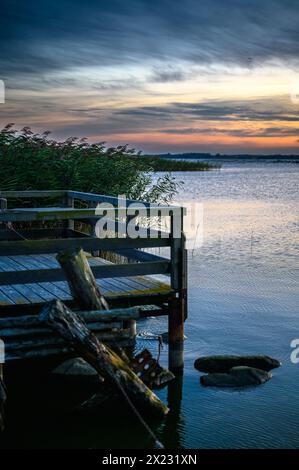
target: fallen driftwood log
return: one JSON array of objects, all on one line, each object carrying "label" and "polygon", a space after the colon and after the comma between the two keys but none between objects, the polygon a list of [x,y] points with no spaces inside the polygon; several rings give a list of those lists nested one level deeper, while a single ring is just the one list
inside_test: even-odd
[{"label": "fallen driftwood log", "polygon": [[61,301],[57,300],[46,305],[43,309],[40,315],[40,320],[44,322],[55,331],[91,365],[96,369],[98,373],[127,397],[131,400],[136,407],[144,411],[161,417],[167,414],[168,410],[167,406],[145,385],[123,360],[113,351],[98,340],[95,335],[91,332],[77,315],[68,308]]},{"label": "fallen driftwood log", "polygon": [[230,371],[233,367],[245,366],[263,370],[265,371],[269,371],[280,366],[282,364],[277,360],[265,355],[249,355],[245,356],[231,355],[217,355],[215,356],[206,356],[200,357],[194,361],[194,366],[196,370],[207,373],[226,373]]},{"label": "fallen driftwood log", "polygon": [[109,309],[107,302],[101,293],[83,250],[81,248],[79,251],[71,252],[66,251],[58,253],[56,257],[64,272],[66,277],[73,297],[76,302],[82,309],[91,310]]},{"label": "fallen driftwood log", "polygon": [[234,367],[227,373],[211,373],[200,377],[200,381],[202,385],[206,386],[223,387],[234,387],[253,386],[262,384],[271,379],[272,374],[266,371],[258,369],[251,367],[241,366]]}]

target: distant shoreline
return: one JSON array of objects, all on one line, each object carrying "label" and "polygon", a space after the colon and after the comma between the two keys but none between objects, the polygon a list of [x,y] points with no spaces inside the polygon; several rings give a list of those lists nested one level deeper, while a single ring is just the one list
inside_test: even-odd
[{"label": "distant shoreline", "polygon": [[193,152],[189,153],[176,153],[156,154],[146,155],[147,158],[160,158],[170,160],[195,160],[219,162],[221,164],[222,161],[251,160],[251,161],[264,160],[269,160],[279,162],[286,162],[299,163],[299,155],[292,155],[294,154],[286,155],[281,154],[265,155],[241,154],[230,155],[224,154],[198,153]]},{"label": "distant shoreline", "polygon": [[167,172],[184,171],[206,171],[213,170],[221,168],[221,163],[215,162],[197,161],[193,161],[176,158],[165,158],[162,156],[149,156],[141,155],[136,158],[142,158],[146,163],[152,171],[156,172],[163,171]]}]

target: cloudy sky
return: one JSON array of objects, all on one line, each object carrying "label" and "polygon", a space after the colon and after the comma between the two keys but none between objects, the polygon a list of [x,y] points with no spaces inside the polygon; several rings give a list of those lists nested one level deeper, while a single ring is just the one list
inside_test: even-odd
[{"label": "cloudy sky", "polygon": [[36,131],[51,130],[55,137],[86,136],[92,141],[106,141],[109,145],[126,143],[145,152],[169,152],[194,151],[232,153],[299,153],[299,0],[61,0],[57,1],[49,0],[3,0],[0,18],[0,77],[6,86],[6,102],[0,105],[0,120],[3,125],[13,121],[18,126],[30,125]]}]

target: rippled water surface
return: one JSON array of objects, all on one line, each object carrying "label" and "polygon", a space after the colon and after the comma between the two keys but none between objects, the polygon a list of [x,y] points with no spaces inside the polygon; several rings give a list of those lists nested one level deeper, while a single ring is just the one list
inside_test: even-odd
[{"label": "rippled water surface", "polygon": [[[226,163],[220,171],[192,173],[177,173],[176,178],[184,182],[178,198],[179,202],[192,201],[203,203],[203,245],[189,250],[189,317],[186,323],[185,362],[184,376],[159,393],[162,398],[169,401],[171,411],[164,424],[152,425],[162,442],[168,447],[199,448],[214,448],[299,447],[299,366],[290,362],[290,341],[299,337],[298,286],[298,165],[274,163],[235,163]],[[135,420],[115,411],[107,418],[95,413],[93,417],[66,416],[59,414],[45,418],[42,412],[30,413],[31,419],[25,423],[16,416],[17,425],[9,431],[10,439],[23,446],[52,447],[144,447],[150,444]],[[283,361],[282,367],[275,370],[271,381],[262,386],[240,390],[222,390],[202,387],[199,382],[199,374],[193,367],[194,360],[200,355],[223,353],[258,353],[271,355]],[[166,320],[153,318],[140,325],[140,330],[158,334],[167,330]],[[151,347],[153,351],[157,351],[157,342],[140,338],[138,347]],[[161,360],[166,361],[167,352],[164,348]]]},{"label": "rippled water surface", "polygon": [[[299,366],[290,362],[290,340],[299,337],[298,254],[298,164],[260,163],[227,164],[219,171],[203,173],[190,173],[178,174],[177,178],[185,182],[179,200],[203,202],[203,245],[189,254],[189,317],[186,324],[185,367],[180,415],[177,427],[177,438],[180,446],[200,448],[255,447],[299,447]],[[283,367],[274,370],[273,379],[263,386],[239,391],[204,388],[199,385],[199,376],[193,369],[194,359],[200,355],[223,353],[258,353],[271,355],[283,361]]]}]

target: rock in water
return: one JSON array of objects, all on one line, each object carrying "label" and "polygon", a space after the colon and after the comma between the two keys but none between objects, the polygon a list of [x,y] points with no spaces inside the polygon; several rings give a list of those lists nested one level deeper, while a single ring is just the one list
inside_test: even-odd
[{"label": "rock in water", "polygon": [[234,367],[227,373],[213,373],[206,375],[201,376],[200,379],[201,384],[205,386],[224,387],[238,387],[259,385],[264,383],[269,380],[272,376],[272,374],[266,371],[255,368],[244,366],[237,366],[239,367]]},{"label": "rock in water", "polygon": [[82,385],[85,384],[95,385],[103,382],[103,379],[94,368],[87,363],[83,358],[77,357],[65,361],[53,370],[52,373],[55,377],[60,379],[65,382],[78,383]]},{"label": "rock in water", "polygon": [[195,360],[194,367],[198,370],[202,372],[209,373],[224,373],[229,372],[232,368],[241,366],[245,366],[253,368],[260,369],[265,371],[269,371],[280,366],[282,364],[277,360],[265,355],[250,355],[245,356],[233,355],[218,355],[214,356],[206,356],[200,357]]}]

